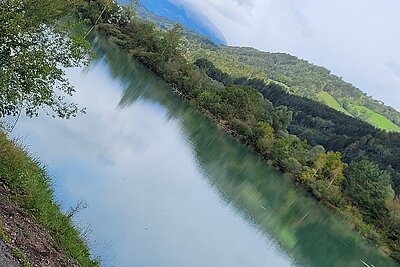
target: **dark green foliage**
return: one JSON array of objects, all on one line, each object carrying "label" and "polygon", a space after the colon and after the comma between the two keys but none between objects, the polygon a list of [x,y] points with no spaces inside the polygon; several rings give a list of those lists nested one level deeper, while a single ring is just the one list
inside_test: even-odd
[{"label": "dark green foliage", "polygon": [[[396,124],[400,126],[400,113],[393,108],[385,105],[381,102],[373,99],[351,84],[343,81],[341,77],[334,75],[326,68],[314,65],[306,61],[284,53],[272,53],[259,51],[253,48],[239,47],[220,47],[218,53],[224,53],[237,58],[239,62],[246,64],[257,70],[261,70],[272,80],[283,83],[289,87],[290,92],[296,95],[305,97],[309,99],[318,100],[318,92],[325,91],[332,95],[339,103],[344,108],[348,107],[348,103],[355,105],[362,105],[387,118]],[[347,108],[350,113],[357,114],[352,112],[351,108]]]},{"label": "dark green foliage", "polygon": [[6,65],[8,62],[10,58],[11,53],[11,49],[9,48],[3,48],[2,52],[1,50],[0,53],[0,68]]},{"label": "dark green foliage", "polygon": [[328,150],[342,152],[344,161],[349,162],[355,159],[359,160],[366,159],[377,163],[381,169],[392,168],[392,185],[397,195],[400,195],[399,187],[400,185],[399,177],[400,169],[400,151],[397,149],[400,145],[400,134],[396,133],[389,133],[379,130],[367,123],[355,118],[347,116],[344,114],[316,101],[288,93],[281,86],[274,83],[265,84],[264,81],[243,79],[235,79],[235,84],[239,84],[253,87],[260,91],[264,96],[276,106],[287,106],[293,113],[293,119],[291,123],[288,127],[289,132],[307,140],[312,145],[322,145]]},{"label": "dark green foliage", "polygon": [[84,62],[87,56],[87,43],[76,29],[75,24],[66,19],[67,12],[75,9],[78,2],[74,3],[60,0],[46,0],[42,1],[28,0],[21,1],[13,0],[0,1],[0,117],[7,115],[15,115],[23,111],[30,116],[38,115],[39,109],[46,108],[51,110],[53,116],[66,117],[74,116],[80,109],[73,103],[69,103],[64,100],[66,95],[73,95],[74,89],[65,77],[62,67],[78,66]]},{"label": "dark green foliage", "polygon": [[233,83],[233,79],[228,74],[221,71],[215,67],[213,63],[206,59],[202,58],[195,60],[194,64],[205,71],[205,73],[210,77],[214,77],[212,78],[226,85],[232,84]]},{"label": "dark green foliage", "polygon": [[364,159],[363,161],[350,163],[344,172],[346,179],[343,184],[343,190],[351,199],[354,204],[358,207],[367,218],[374,221],[378,221],[386,216],[385,201],[389,199],[393,199],[393,192],[390,185],[390,177],[388,173],[380,170],[377,165]]},{"label": "dark green foliage", "polygon": [[[109,14],[111,21],[116,21],[113,23],[103,23],[108,20],[103,15],[98,26],[99,30],[106,34],[117,44],[128,51],[130,55],[136,58],[151,69],[169,83],[190,98],[194,97],[199,93],[203,83],[203,77],[199,70],[188,64],[181,50],[181,36],[182,26],[176,25],[168,30],[161,30],[152,23],[147,21],[142,21],[134,16],[128,19],[123,13],[118,15],[124,19],[120,19],[115,15]],[[92,20],[97,16],[91,16]]]},{"label": "dark green foliage", "polygon": [[252,122],[259,121],[265,119],[266,108],[266,104],[265,100],[261,97],[257,91],[251,88],[242,87],[238,86],[232,86],[226,88],[222,95],[226,102],[231,108],[231,113],[228,115],[231,117],[235,117],[247,122]]},{"label": "dark green foliage", "polygon": [[272,127],[273,127],[275,131],[283,131],[287,130],[288,127],[292,120],[293,113],[285,106],[279,106],[275,108],[274,108],[271,115],[272,115]]},{"label": "dark green foliage", "polygon": [[[357,119],[347,116],[320,103],[309,99],[312,95],[297,96],[288,93],[286,88],[276,83],[258,79],[234,78],[218,69],[208,59],[199,59],[193,64],[187,61],[182,42],[182,28],[178,25],[162,30],[152,23],[138,19],[134,11],[130,9],[123,9],[110,0],[86,1],[75,1],[67,5],[62,0],[41,2],[32,0],[23,1],[31,4],[26,11],[16,1],[7,0],[0,3],[0,21],[13,23],[10,28],[3,22],[0,35],[3,41],[0,47],[1,95],[0,116],[16,113],[21,107],[30,115],[36,115],[39,107],[48,106],[61,117],[67,117],[76,113],[76,106],[67,104],[55,94],[52,85],[56,84],[63,93],[72,94],[73,90],[59,68],[60,64],[66,67],[76,65],[82,56],[83,40],[58,27],[60,17],[66,15],[67,9],[77,10],[77,17],[90,22],[93,26],[86,34],[96,27],[114,42],[158,74],[178,92],[219,122],[225,128],[300,183],[316,197],[330,207],[356,219],[357,229],[379,243],[385,241],[395,256],[399,254],[400,202],[393,198],[390,180],[396,193],[400,195],[400,154],[396,148],[400,147],[400,135],[383,132]],[[58,213],[58,208],[51,200],[52,196],[47,175],[31,161],[21,151],[4,141],[1,149],[7,148],[6,154],[0,154],[0,168],[2,181],[28,194],[21,203],[26,209],[33,210],[45,226],[56,235],[62,245],[85,266],[95,264],[89,258],[83,242],[77,238],[77,232],[70,225],[69,218]],[[307,62],[300,62],[295,58],[282,54],[265,57],[256,53],[262,59],[258,62],[262,68],[277,68],[271,72],[274,79],[290,85],[290,89],[297,93],[304,84],[312,84],[317,91],[322,87],[333,95],[340,84],[333,81],[325,69],[313,66],[310,70]],[[305,69],[327,78],[327,82],[311,80],[310,76],[299,76],[292,71]],[[363,221],[363,217],[378,228],[385,240],[381,241]],[[253,60],[254,50],[245,49],[239,53],[242,61]],[[20,180],[18,173],[25,173],[29,171],[31,175],[29,180]],[[49,32],[39,26],[46,24],[55,34],[46,37]],[[69,47],[66,54],[59,51],[57,44]],[[21,34],[33,38],[16,38]],[[359,92],[349,87],[356,97]],[[347,168],[343,162],[351,162]],[[17,50],[22,53],[11,53]],[[232,53],[238,52],[232,48]]]}]

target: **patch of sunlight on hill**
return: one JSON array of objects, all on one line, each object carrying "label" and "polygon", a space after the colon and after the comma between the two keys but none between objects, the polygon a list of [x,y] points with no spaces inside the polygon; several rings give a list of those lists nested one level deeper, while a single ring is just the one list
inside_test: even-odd
[{"label": "patch of sunlight on hill", "polygon": [[317,94],[318,98],[322,100],[325,104],[334,109],[344,113],[347,115],[352,116],[349,112],[342,107],[336,100],[335,98],[328,93],[323,91],[322,91]]},{"label": "patch of sunlight on hill", "polygon": [[378,128],[392,132],[400,132],[400,127],[395,124],[385,117],[363,106],[350,106],[353,110],[355,115],[359,118],[366,121],[367,122]]}]

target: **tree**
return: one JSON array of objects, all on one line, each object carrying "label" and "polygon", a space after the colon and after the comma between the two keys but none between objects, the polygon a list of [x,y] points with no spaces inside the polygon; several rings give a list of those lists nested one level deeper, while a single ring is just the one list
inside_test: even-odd
[{"label": "tree", "polygon": [[99,13],[97,18],[93,23],[92,27],[86,32],[85,37],[87,37],[91,31],[95,28],[100,21],[103,15],[107,10],[109,11],[112,9],[113,5],[113,1],[111,0],[100,0],[98,2],[102,8],[100,13]]},{"label": "tree", "polygon": [[214,116],[221,118],[224,118],[226,115],[226,111],[224,110],[224,106],[221,104],[222,100],[221,96],[212,91],[206,90],[199,94],[199,95],[197,99],[200,105],[204,108],[211,112]]},{"label": "tree", "polygon": [[271,152],[272,157],[283,170],[293,175],[298,175],[301,171],[301,164],[298,162],[302,159],[306,152],[306,143],[302,142],[296,136],[288,135],[281,138],[275,140],[272,147]]},{"label": "tree", "polygon": [[257,129],[259,132],[259,136],[260,136],[257,141],[256,146],[263,154],[268,153],[269,153],[272,147],[274,139],[274,131],[272,127],[268,124],[264,122],[259,122],[258,125]]},{"label": "tree", "polygon": [[161,56],[165,58],[164,61],[172,60],[173,59],[182,55],[181,51],[179,49],[181,44],[182,32],[183,29],[181,25],[177,24],[174,27],[165,32],[162,40],[163,40],[161,51]]},{"label": "tree", "polygon": [[321,171],[325,177],[329,180],[329,184],[328,188],[332,186],[333,184],[340,185],[344,179],[343,172],[344,165],[341,159],[341,153],[339,152],[328,152],[326,155],[326,159],[325,164]]},{"label": "tree", "polygon": [[231,105],[234,109],[232,115],[230,116],[238,118],[247,122],[255,122],[258,120],[262,120],[266,113],[266,103],[262,97],[257,91],[252,88],[241,86],[231,86],[226,88],[224,92],[223,97],[227,104]]},{"label": "tree", "polygon": [[40,2],[31,0],[20,1],[14,0],[5,0],[0,2],[0,117],[7,115],[15,115],[24,110],[28,116],[38,115],[40,108],[48,108],[47,113],[67,118],[76,114],[79,110],[76,104],[65,102],[65,96],[73,94],[74,90],[64,75],[63,68],[81,65],[87,58],[87,44],[69,28],[67,23],[61,23],[57,18],[64,15],[68,2],[57,0],[45,0]]},{"label": "tree", "polygon": [[286,130],[289,124],[291,123],[293,114],[291,110],[290,112],[286,106],[279,106],[275,108],[274,108],[272,112],[272,118],[273,122],[272,127],[273,127],[275,131],[282,131]]},{"label": "tree", "polygon": [[400,228],[399,230],[400,224],[400,199],[398,198],[395,198],[391,199],[387,199],[385,203],[385,206],[388,211],[388,215],[386,228],[388,228],[390,232],[391,230],[398,229],[397,232],[398,235],[397,238],[400,239]]},{"label": "tree", "polygon": [[346,178],[343,183],[343,190],[355,205],[360,208],[360,209],[364,215],[371,219],[376,220],[382,219],[385,215],[385,201],[389,199],[393,198],[393,192],[390,183],[390,175],[385,171],[381,171],[375,163],[369,161],[364,160],[350,163],[348,167],[346,167],[344,173]]}]

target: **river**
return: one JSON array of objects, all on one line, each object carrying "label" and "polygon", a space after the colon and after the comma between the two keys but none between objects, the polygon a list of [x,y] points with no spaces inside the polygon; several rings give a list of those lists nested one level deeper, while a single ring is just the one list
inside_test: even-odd
[{"label": "river", "polygon": [[87,114],[66,121],[43,116],[31,119],[22,118],[12,133],[25,143],[33,156],[41,159],[52,177],[56,197],[65,212],[80,200],[88,205],[73,218],[88,238],[92,253],[100,257],[103,266],[140,267],[254,267],[277,266],[397,266],[390,258],[383,256],[369,243],[333,217],[317,202],[299,189],[287,178],[216,126],[177,95],[155,75],[105,40],[98,38],[92,42],[98,58],[88,67],[67,70],[67,74],[77,90],[73,100],[87,109]]}]

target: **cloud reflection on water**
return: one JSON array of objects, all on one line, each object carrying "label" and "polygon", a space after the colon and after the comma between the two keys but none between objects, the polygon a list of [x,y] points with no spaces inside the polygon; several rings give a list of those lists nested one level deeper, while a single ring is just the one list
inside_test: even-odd
[{"label": "cloud reflection on water", "polygon": [[215,190],[211,190],[196,162],[193,152],[180,127],[180,121],[171,117],[167,110],[154,102],[138,99],[128,105],[120,106],[124,86],[132,86],[120,80],[113,80],[104,62],[100,61],[84,73],[79,69],[68,70],[68,75],[77,88],[75,101],[87,108],[87,114],[67,121],[56,120],[49,117],[42,117],[35,119],[25,119],[17,125],[16,135],[27,135],[25,142],[31,145],[31,151],[48,164],[48,169],[54,177],[57,198],[66,210],[79,200],[84,200],[89,206],[76,217],[77,224],[91,226],[95,253],[103,257],[105,265],[126,266],[261,266],[263,262],[270,262],[277,266],[288,266],[291,262],[275,253],[275,249],[266,249],[265,240],[219,198]]}]

